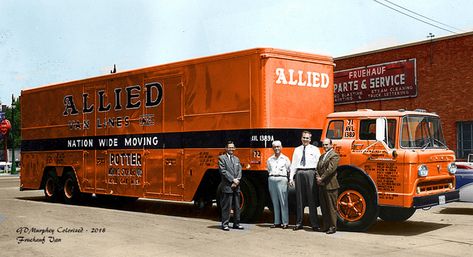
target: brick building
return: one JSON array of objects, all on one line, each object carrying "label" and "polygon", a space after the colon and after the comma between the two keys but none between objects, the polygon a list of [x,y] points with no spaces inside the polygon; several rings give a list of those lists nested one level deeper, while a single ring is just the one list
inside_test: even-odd
[{"label": "brick building", "polygon": [[[409,110],[422,109],[439,114],[442,121],[443,133],[448,146],[455,151],[458,159],[464,159],[469,153],[473,153],[473,32],[438,38],[434,38],[419,42],[335,58],[335,96],[335,111],[344,111],[360,109],[389,110],[404,109]],[[365,82],[372,82],[373,89],[365,85],[363,95],[361,91],[362,78],[367,78]],[[409,62],[414,68],[404,68],[404,71],[395,71],[394,66],[399,67]],[[407,82],[413,74],[412,85]],[[393,69],[391,74],[380,74]],[[348,79],[350,73],[352,81]]]}]

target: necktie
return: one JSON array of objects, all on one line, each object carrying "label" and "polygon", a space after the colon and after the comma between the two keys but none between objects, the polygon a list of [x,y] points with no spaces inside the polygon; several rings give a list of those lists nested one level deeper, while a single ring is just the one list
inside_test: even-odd
[{"label": "necktie", "polygon": [[303,148],[303,153],[300,164],[301,164],[301,166],[305,167],[306,163],[305,151],[306,147],[305,144]]}]

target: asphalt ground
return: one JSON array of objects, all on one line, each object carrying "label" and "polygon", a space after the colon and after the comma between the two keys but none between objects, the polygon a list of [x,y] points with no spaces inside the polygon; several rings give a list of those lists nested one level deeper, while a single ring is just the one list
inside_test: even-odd
[{"label": "asphalt ground", "polygon": [[[385,222],[380,220],[367,232],[350,232],[340,231],[332,235],[311,231],[308,227],[301,231],[270,229],[272,215],[267,209],[260,222],[253,224],[243,224],[245,230],[222,231],[219,226],[218,211],[216,207],[200,210],[189,204],[142,199],[130,204],[120,204],[93,198],[87,203],[76,205],[46,202],[42,191],[18,191],[19,180],[18,176],[2,176],[0,178],[0,256],[384,256],[473,256],[473,203],[458,202],[432,208],[428,210],[418,210],[407,222]],[[294,217],[290,217],[293,225]]]}]

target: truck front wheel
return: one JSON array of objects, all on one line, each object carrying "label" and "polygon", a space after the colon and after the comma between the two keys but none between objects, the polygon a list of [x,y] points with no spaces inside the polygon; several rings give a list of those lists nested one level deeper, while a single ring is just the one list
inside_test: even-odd
[{"label": "truck front wheel", "polygon": [[351,179],[342,181],[337,202],[338,226],[343,229],[349,231],[365,231],[375,222],[378,216],[378,208],[373,198],[375,196],[366,189],[360,181]]},{"label": "truck front wheel", "polygon": [[387,221],[404,221],[408,219],[415,213],[416,209],[412,208],[391,207],[389,206],[381,206],[380,209],[379,216],[382,220]]}]

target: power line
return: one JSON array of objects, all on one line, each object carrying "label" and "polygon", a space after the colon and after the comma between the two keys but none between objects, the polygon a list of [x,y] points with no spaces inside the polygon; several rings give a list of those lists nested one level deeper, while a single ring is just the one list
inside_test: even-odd
[{"label": "power line", "polygon": [[438,21],[430,18],[428,17],[413,11],[409,9],[392,2],[388,0],[384,0],[384,1],[389,3],[402,9],[419,16],[424,18],[426,19],[442,25],[459,31],[461,32],[465,32],[462,30],[444,23]]},{"label": "power line", "polygon": [[413,16],[401,11],[383,3],[379,2],[378,0],[374,0],[375,2],[393,10],[400,13],[405,15],[409,17],[419,21],[437,28],[442,30],[446,31],[456,34],[458,33],[453,31],[439,26],[428,22]]}]

